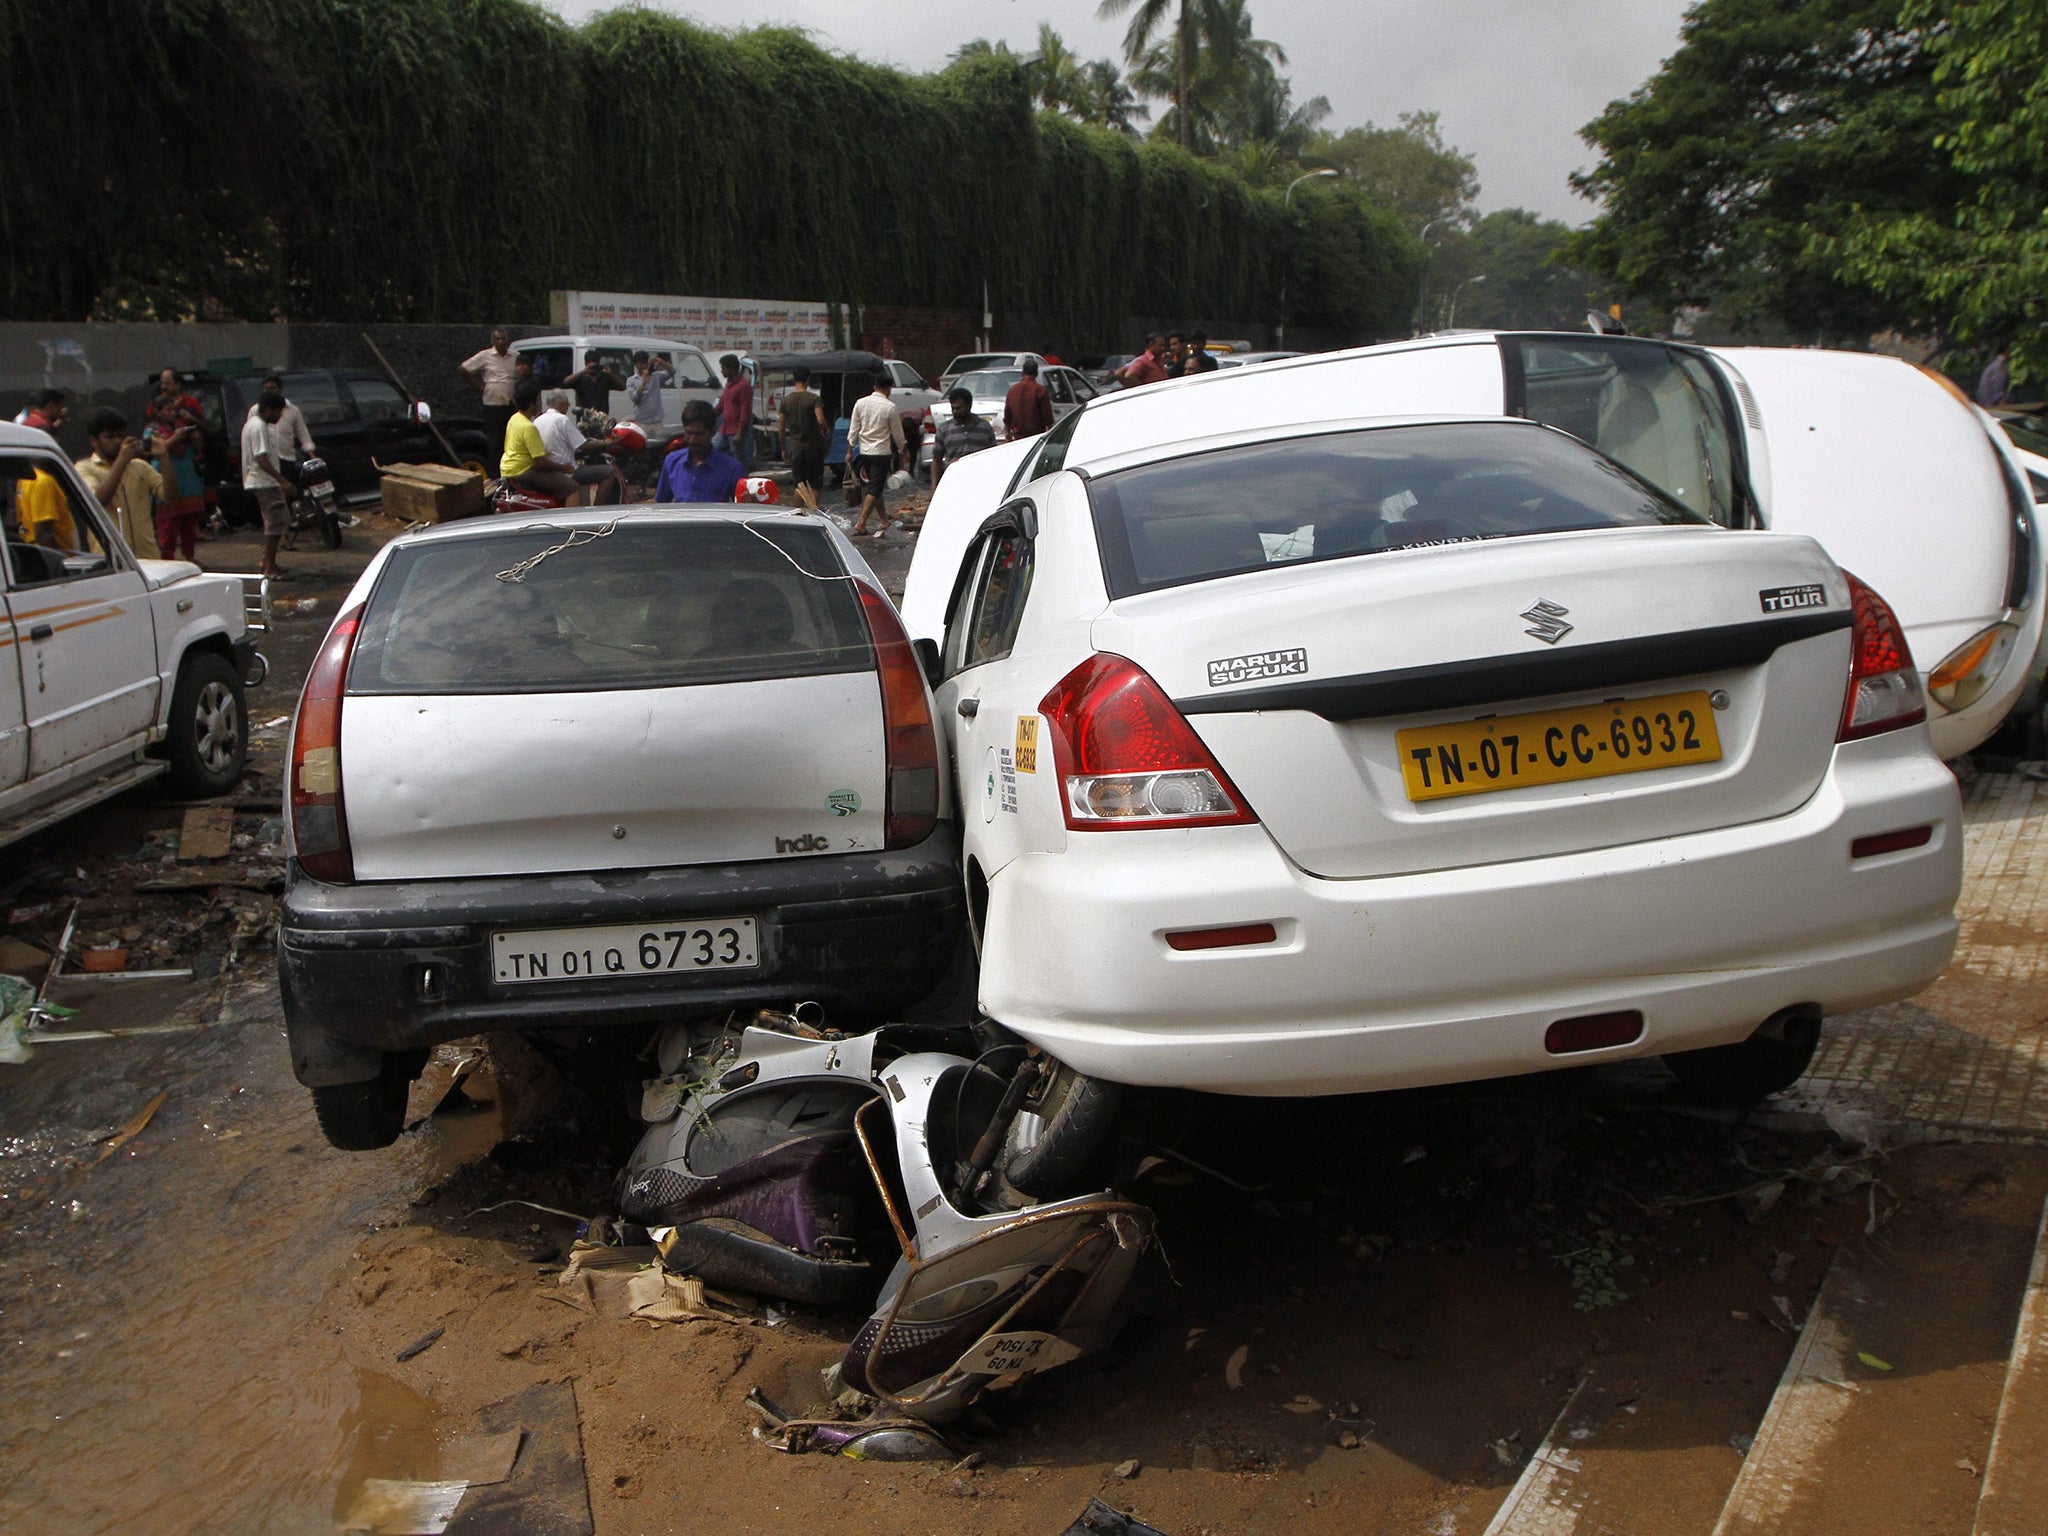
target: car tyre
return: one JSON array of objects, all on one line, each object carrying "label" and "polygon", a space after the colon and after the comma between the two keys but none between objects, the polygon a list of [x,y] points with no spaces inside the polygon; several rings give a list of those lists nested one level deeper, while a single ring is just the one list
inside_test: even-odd
[{"label": "car tyre", "polygon": [[173,695],[166,746],[171,767],[170,782],[175,791],[188,798],[209,798],[226,793],[240,780],[246,761],[248,740],[247,719],[242,679],[228,659],[211,650],[189,654],[180,671]]},{"label": "car tyre", "polygon": [[1795,1010],[1773,1020],[1748,1039],[1730,1045],[1668,1055],[1663,1059],[1685,1092],[1723,1104],[1748,1106],[1792,1086],[1810,1066],[1819,1044],[1820,1018],[1817,1010]]},{"label": "car tyre", "polygon": [[362,1082],[311,1088],[315,1116],[329,1145],[344,1151],[373,1151],[392,1144],[404,1128],[410,1084],[422,1064],[418,1053],[385,1053],[378,1077]]}]

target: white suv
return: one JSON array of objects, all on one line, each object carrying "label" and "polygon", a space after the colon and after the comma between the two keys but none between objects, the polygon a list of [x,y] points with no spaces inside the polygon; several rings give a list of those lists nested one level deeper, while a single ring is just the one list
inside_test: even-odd
[{"label": "white suv", "polygon": [[[243,686],[261,682],[268,665],[254,648],[251,630],[262,626],[266,600],[261,578],[204,573],[193,563],[143,558],[128,548],[51,437],[41,431],[0,424],[0,603],[0,847],[135,785],[165,774],[180,794],[199,798],[224,793],[240,779],[248,745]],[[15,505],[22,486],[39,473],[61,488],[77,535],[75,548],[63,551],[22,541]]]}]

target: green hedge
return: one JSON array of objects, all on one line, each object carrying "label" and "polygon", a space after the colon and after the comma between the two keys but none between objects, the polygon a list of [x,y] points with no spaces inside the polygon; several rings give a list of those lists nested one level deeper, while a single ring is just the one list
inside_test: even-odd
[{"label": "green hedge", "polygon": [[1034,113],[1018,65],[998,57],[919,77],[827,53],[795,32],[767,29],[727,36],[650,10],[615,11],[575,28],[520,0],[0,0],[0,112],[10,173],[0,184],[0,316],[20,319],[187,318],[421,321],[543,318],[554,287],[783,297],[979,308],[984,277],[996,308],[1065,318],[1075,336],[1109,344],[1129,315],[1275,316],[1284,274],[1294,322],[1376,334],[1398,333],[1413,305],[1422,254],[1394,221],[1349,193],[1316,190],[1284,212],[1278,195],[1182,152]]}]

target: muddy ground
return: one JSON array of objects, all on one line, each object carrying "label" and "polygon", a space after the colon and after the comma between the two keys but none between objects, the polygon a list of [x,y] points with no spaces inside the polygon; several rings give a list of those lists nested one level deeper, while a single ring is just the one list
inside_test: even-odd
[{"label": "muddy ground", "polygon": [[[1871,1153],[1795,1115],[1743,1119],[1681,1100],[1654,1063],[1406,1095],[1279,1104],[1166,1094],[1141,1098],[1125,1124],[1126,1189],[1158,1212],[1160,1245],[1133,1290],[1133,1319],[1113,1349],[996,1398],[957,1435],[972,1467],[866,1464],[769,1450],[742,1399],[754,1387],[792,1411],[825,1407],[822,1378],[862,1319],[766,1305],[742,1320],[652,1324],[579,1312],[555,1283],[581,1216],[599,1211],[634,1129],[603,1073],[569,1086],[521,1050],[488,1063],[435,1115],[462,1049],[445,1049],[413,1096],[414,1127],[386,1152],[348,1155],[327,1149],[286,1063],[259,873],[282,732],[270,734],[241,819],[243,884],[140,896],[183,812],[141,790],[14,850],[0,877],[5,907],[81,901],[80,929],[204,974],[193,982],[76,983],[79,1027],[200,1026],[46,1047],[0,1073],[0,1529],[28,1532],[332,1532],[367,1478],[428,1475],[436,1443],[476,1427],[478,1413],[542,1383],[569,1387],[597,1532],[1061,1532],[1095,1494],[1171,1533],[1480,1532],[1577,1382],[1595,1372],[1639,1536],[1709,1530],[1827,1267],[1842,1249],[1894,1276],[1898,1291],[1876,1353],[1920,1395],[1911,1421],[1869,1425],[1856,1449],[1876,1467],[1925,1464],[1908,1502],[1843,1512],[1842,1530],[1967,1530],[2015,1303],[2048,1177],[2048,1151],[2016,1146],[1929,1144]],[[283,715],[360,549],[309,558],[266,647],[278,669],[250,701],[258,723]],[[201,551],[222,569],[247,553],[227,541]],[[112,1140],[161,1094],[161,1107],[129,1140]],[[901,539],[876,562],[900,583]],[[50,913],[13,930],[48,943]]]}]

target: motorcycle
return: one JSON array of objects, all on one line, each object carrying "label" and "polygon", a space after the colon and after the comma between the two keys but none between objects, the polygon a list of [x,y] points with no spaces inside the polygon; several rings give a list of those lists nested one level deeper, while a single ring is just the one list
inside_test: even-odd
[{"label": "motorcycle", "polygon": [[[493,514],[524,514],[557,510],[568,505],[565,499],[552,493],[520,485],[507,477],[489,480],[486,487],[486,498]],[[619,470],[618,455],[645,451],[647,441],[644,431],[632,422],[621,422],[611,426],[604,434],[602,460],[616,475]]]},{"label": "motorcycle", "polygon": [[324,460],[314,455],[300,462],[294,480],[286,486],[287,527],[283,542],[284,549],[295,549],[298,534],[309,531],[316,533],[325,547],[331,550],[342,547],[344,522],[332,476]]}]

